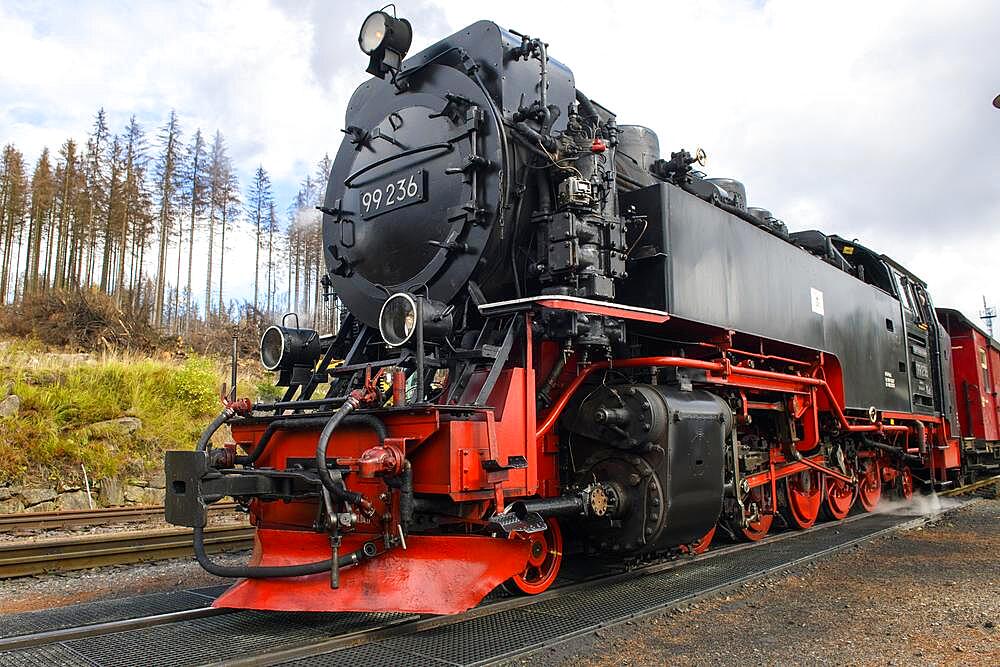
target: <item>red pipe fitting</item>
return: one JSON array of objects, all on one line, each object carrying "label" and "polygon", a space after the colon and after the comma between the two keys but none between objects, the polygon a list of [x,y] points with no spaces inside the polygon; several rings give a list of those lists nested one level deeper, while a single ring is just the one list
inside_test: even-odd
[{"label": "red pipe fitting", "polygon": [[402,452],[395,446],[387,444],[372,447],[364,451],[357,461],[359,474],[362,478],[372,478],[378,475],[397,475],[402,472],[404,460]]},{"label": "red pipe fitting", "polygon": [[248,398],[242,398],[231,401],[224,399],[223,403],[225,407],[237,415],[246,416],[252,411],[253,407],[252,401]]}]

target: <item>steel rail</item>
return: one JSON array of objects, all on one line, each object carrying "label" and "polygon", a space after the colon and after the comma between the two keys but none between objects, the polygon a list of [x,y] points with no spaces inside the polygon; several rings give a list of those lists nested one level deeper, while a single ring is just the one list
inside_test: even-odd
[{"label": "steel rail", "polygon": [[1000,486],[1000,475],[990,477],[959,487],[939,493],[941,497],[951,497],[965,494],[993,484]]},{"label": "steel rail", "polygon": [[[0,543],[0,579],[25,576],[54,571],[64,571],[190,556],[193,552],[192,530],[185,528],[168,528],[145,531],[130,531],[34,540],[30,542],[14,541]],[[233,526],[216,526],[207,528],[205,542],[208,549],[214,552],[225,550],[247,548],[252,545],[254,528],[242,524]]]},{"label": "steel rail", "polygon": [[[88,526],[131,521],[163,516],[164,509],[163,505],[140,505],[129,507],[114,507],[91,509],[53,511],[49,512],[33,512],[27,511],[0,515],[0,531],[36,529],[58,529],[76,526]],[[220,503],[209,506],[209,511],[233,510],[237,507],[236,503]]]},{"label": "steel rail", "polygon": [[57,629],[0,639],[0,652],[28,648],[65,641],[131,630],[231,613],[237,610],[224,608],[200,607],[198,608],[145,616]]}]

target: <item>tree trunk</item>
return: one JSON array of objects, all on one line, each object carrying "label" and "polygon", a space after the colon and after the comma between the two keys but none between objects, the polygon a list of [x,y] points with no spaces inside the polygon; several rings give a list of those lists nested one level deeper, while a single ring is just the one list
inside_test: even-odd
[{"label": "tree trunk", "polygon": [[226,252],[225,240],[227,220],[228,203],[224,203],[222,209],[220,249],[220,272],[218,286],[218,313],[221,315],[225,310],[223,300],[224,268],[225,250]]},{"label": "tree trunk", "polygon": [[207,264],[205,299],[205,317],[207,323],[212,309],[212,284],[215,219],[216,206],[214,200],[210,205],[208,224],[208,241]]}]

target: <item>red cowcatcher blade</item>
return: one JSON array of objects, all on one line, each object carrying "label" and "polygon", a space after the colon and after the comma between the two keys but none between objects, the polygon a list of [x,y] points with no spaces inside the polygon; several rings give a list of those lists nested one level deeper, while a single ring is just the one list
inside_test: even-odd
[{"label": "red cowcatcher blade", "polygon": [[[398,612],[440,614],[460,613],[477,605],[487,593],[525,567],[529,553],[530,542],[526,540],[463,536],[412,536],[407,537],[407,549],[396,548],[360,565],[340,570],[340,588],[331,590],[329,573],[294,578],[246,579],[236,584],[214,602],[213,606],[264,610],[352,612]],[[324,534],[268,529],[259,529],[257,535],[252,565],[286,565],[320,561],[330,557],[329,539]],[[356,535],[344,536],[341,555],[359,548],[364,539]]]}]

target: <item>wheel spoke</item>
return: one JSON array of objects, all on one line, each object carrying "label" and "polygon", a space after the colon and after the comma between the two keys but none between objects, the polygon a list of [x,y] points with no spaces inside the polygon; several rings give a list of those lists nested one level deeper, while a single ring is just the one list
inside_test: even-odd
[{"label": "wheel spoke", "polygon": [[773,507],[769,483],[752,488],[744,502],[757,504],[758,512],[758,518],[752,521],[746,526],[738,526],[737,530],[746,539],[750,541],[757,541],[764,538],[769,531],[773,522],[773,514],[770,513]]},{"label": "wheel spoke", "polygon": [[785,517],[794,528],[805,529],[811,527],[816,522],[823,499],[822,494],[822,481],[818,473],[813,471],[804,471],[798,474],[788,477],[784,485],[786,505]]},{"label": "wheel spoke", "polygon": [[882,489],[882,482],[879,468],[878,461],[874,459],[869,459],[860,466],[859,483],[859,501],[861,505],[866,512],[873,512],[881,499]]},{"label": "wheel spoke", "polygon": [[825,481],[826,490],[822,506],[822,512],[827,519],[834,520],[841,520],[848,515],[856,498],[856,487],[846,482],[828,477]]}]

